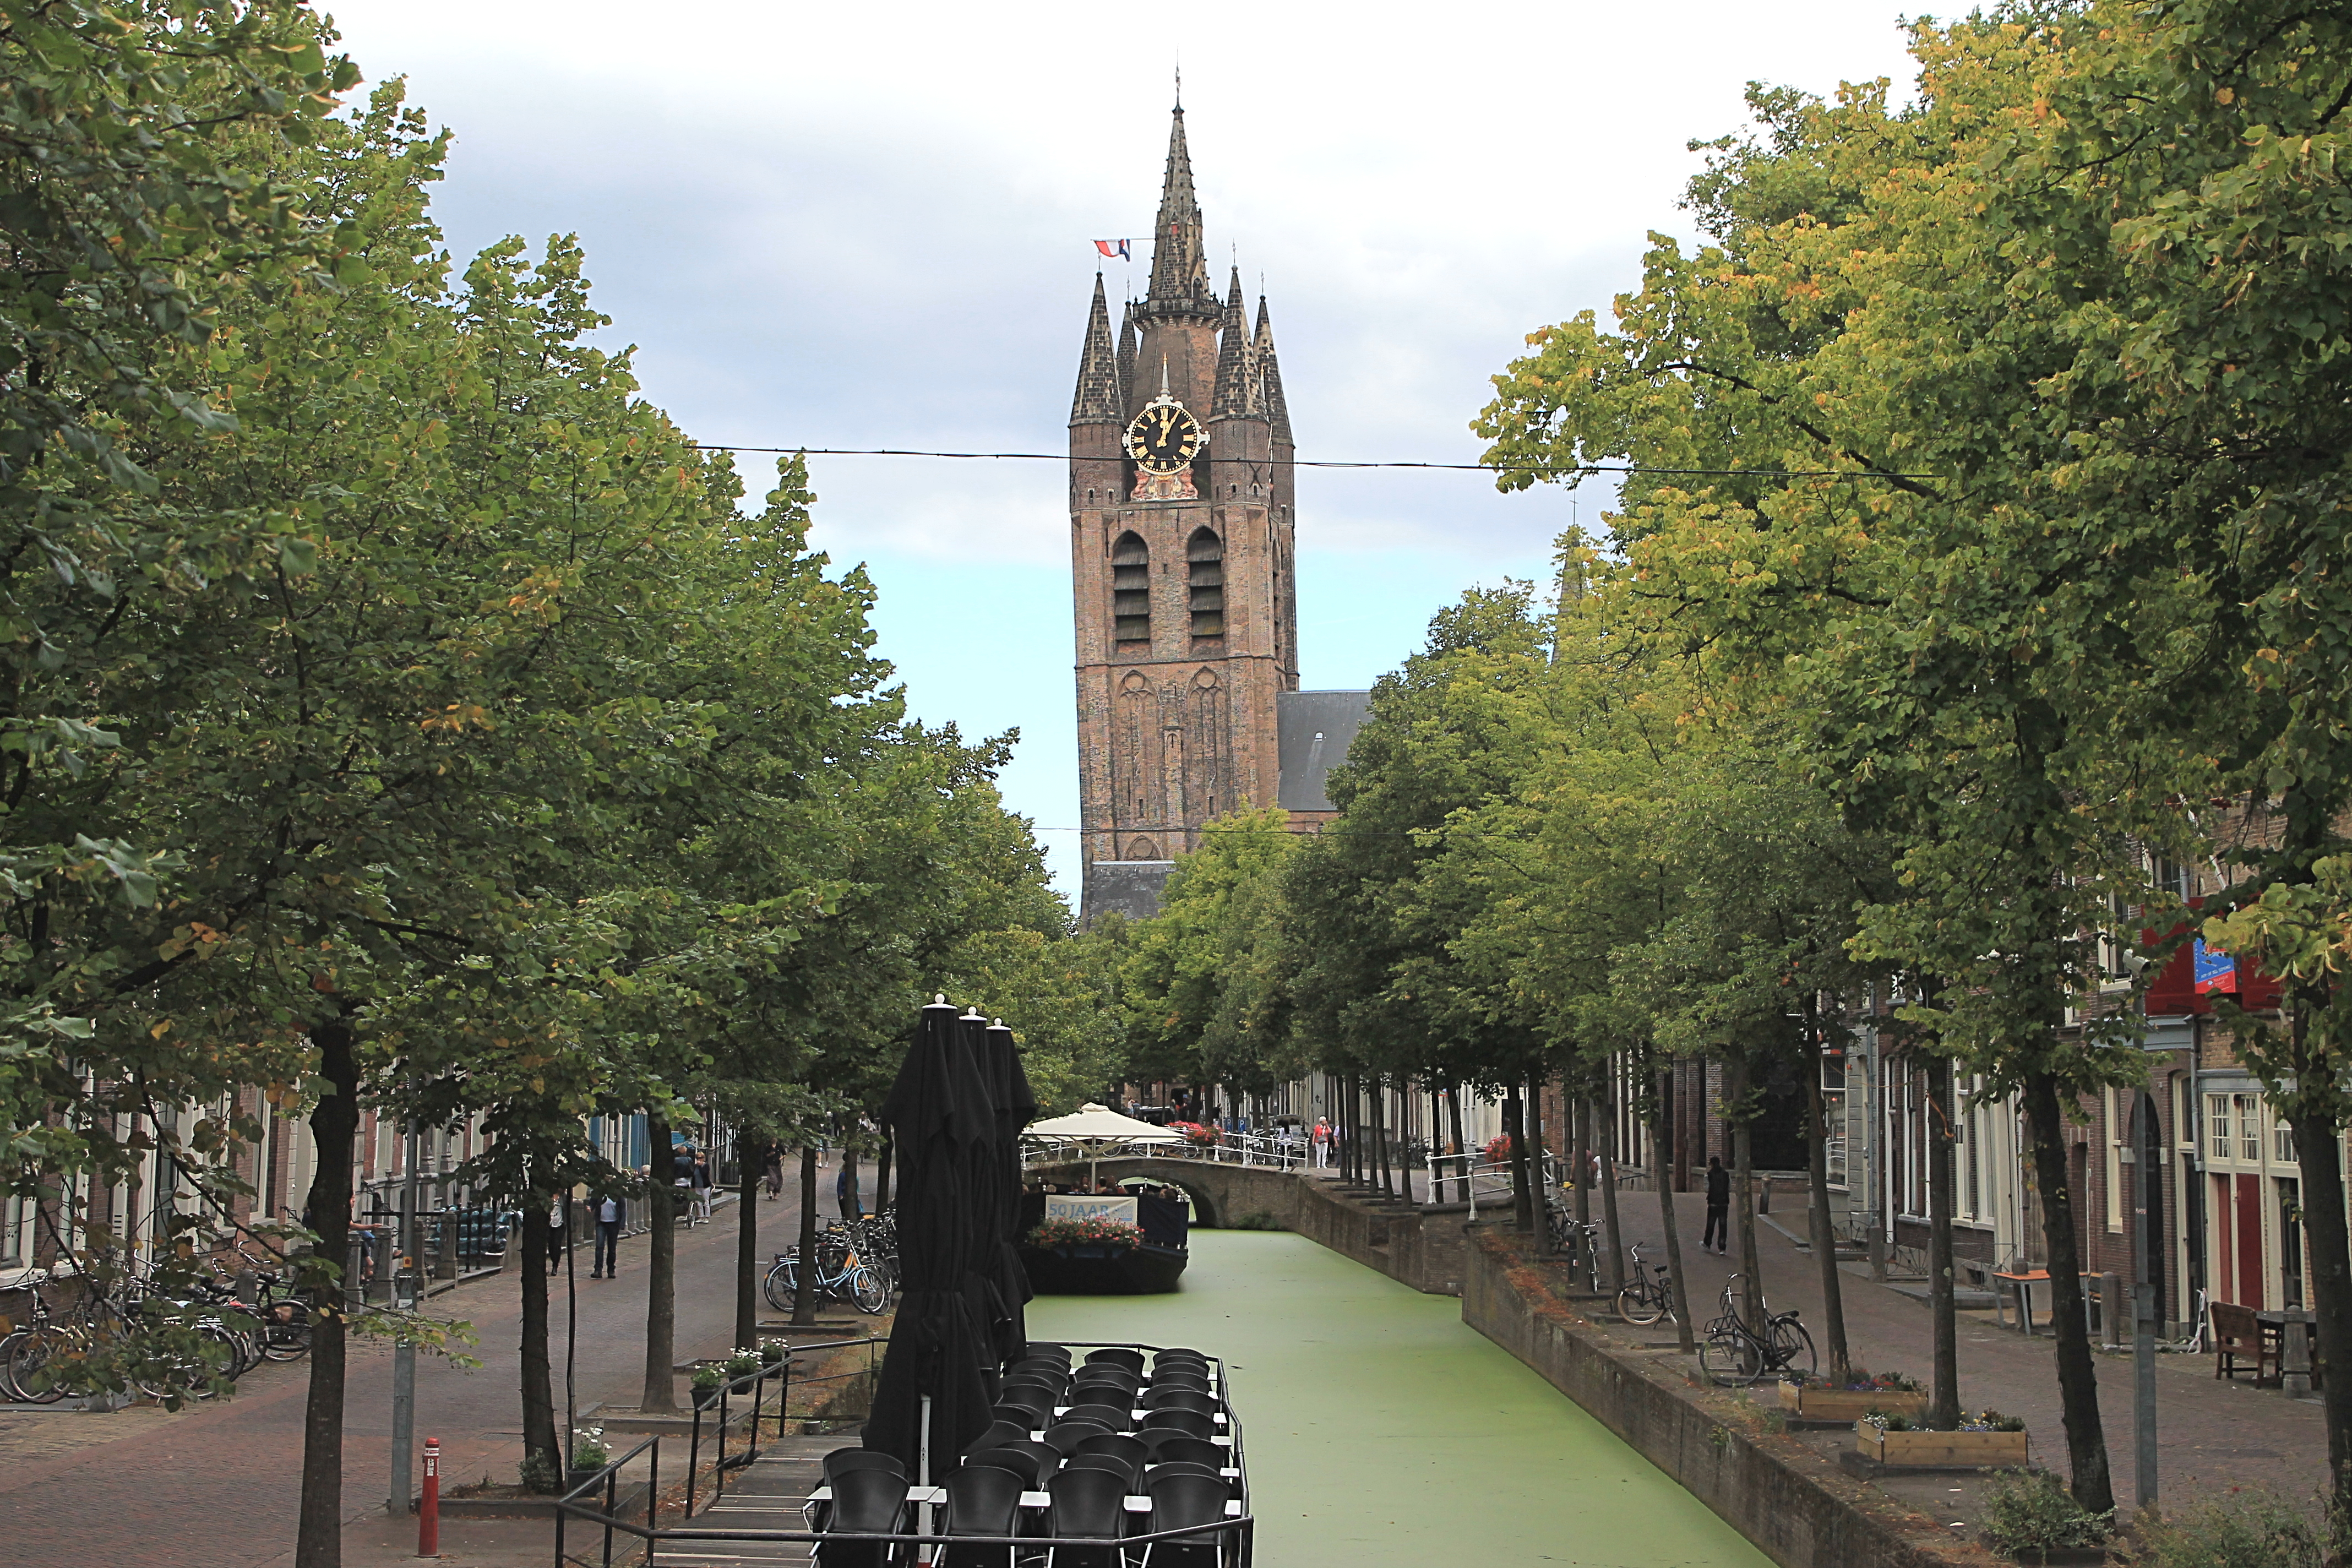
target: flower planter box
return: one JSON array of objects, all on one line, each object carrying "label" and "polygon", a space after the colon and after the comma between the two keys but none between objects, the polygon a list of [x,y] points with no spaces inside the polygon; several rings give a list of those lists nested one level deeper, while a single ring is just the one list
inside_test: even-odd
[{"label": "flower planter box", "polygon": [[1839,1390],[1802,1387],[1784,1381],[1778,1384],[1782,1409],[1801,1420],[1845,1423],[1854,1422],[1873,1411],[1915,1417],[1924,1414],[1929,1398],[1925,1393],[1895,1390]]},{"label": "flower planter box", "polygon": [[2028,1433],[2021,1431],[1884,1431],[1865,1421],[1856,1420],[1856,1451],[1865,1458],[1883,1465],[1957,1468],[2005,1468],[2024,1467],[2028,1461]]}]

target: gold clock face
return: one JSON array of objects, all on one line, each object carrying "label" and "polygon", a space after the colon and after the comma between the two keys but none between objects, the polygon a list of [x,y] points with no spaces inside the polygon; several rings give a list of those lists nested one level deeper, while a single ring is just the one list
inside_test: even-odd
[{"label": "gold clock face", "polygon": [[1171,475],[1186,468],[1207,443],[1207,436],[1197,420],[1180,404],[1164,392],[1142,409],[1127,431],[1124,440],[1125,449],[1143,473],[1158,475]]}]

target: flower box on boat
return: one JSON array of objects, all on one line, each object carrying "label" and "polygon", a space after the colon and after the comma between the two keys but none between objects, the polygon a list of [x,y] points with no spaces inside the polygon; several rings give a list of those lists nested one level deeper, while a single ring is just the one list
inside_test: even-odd
[{"label": "flower box on boat", "polygon": [[1866,1459],[1891,1466],[2001,1468],[2024,1467],[2028,1461],[2028,1435],[2025,1431],[1979,1430],[1943,1431],[1885,1430],[1868,1420],[1856,1420],[1856,1450]]}]

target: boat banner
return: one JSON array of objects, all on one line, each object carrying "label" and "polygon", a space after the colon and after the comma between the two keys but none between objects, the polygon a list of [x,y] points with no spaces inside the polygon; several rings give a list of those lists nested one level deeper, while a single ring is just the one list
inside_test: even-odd
[{"label": "boat banner", "polygon": [[1138,1200],[1132,1196],[1121,1197],[1049,1194],[1045,1195],[1046,1219],[1106,1217],[1131,1224],[1138,1223]]}]

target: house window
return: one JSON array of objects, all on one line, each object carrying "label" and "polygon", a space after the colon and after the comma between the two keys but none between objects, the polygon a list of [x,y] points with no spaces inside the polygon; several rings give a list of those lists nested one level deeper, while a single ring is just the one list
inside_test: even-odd
[{"label": "house window", "polygon": [[2223,1162],[2231,1161],[2233,1149],[2231,1129],[2231,1096],[2220,1094],[2207,1095],[2207,1116],[2210,1158]]},{"label": "house window", "polygon": [[2123,1120],[2129,1114],[2127,1104],[2112,1086],[2103,1089],[2105,1129],[2107,1132],[2105,1168],[2105,1226],[2108,1232],[2120,1234],[2124,1227],[2124,1216],[2121,1168],[2126,1130]]},{"label": "house window", "polygon": [[2283,1121],[2273,1128],[2273,1163],[2283,1166],[2294,1166],[2296,1163],[2292,1129]]},{"label": "house window", "polygon": [[1149,642],[1151,637],[1150,602],[1150,558],[1148,546],[1139,535],[1129,530],[1119,537],[1112,550],[1114,634],[1118,642]]},{"label": "house window", "polygon": [[2258,1111],[2258,1097],[2252,1095],[2237,1095],[2232,1097],[2234,1103],[2233,1108],[2240,1133],[2240,1158],[2244,1163],[2258,1164],[2261,1160],[2261,1121]]},{"label": "house window", "polygon": [[1223,637],[1224,604],[1222,542],[1213,531],[1202,527],[1192,535],[1187,549],[1192,636],[1196,638]]}]

